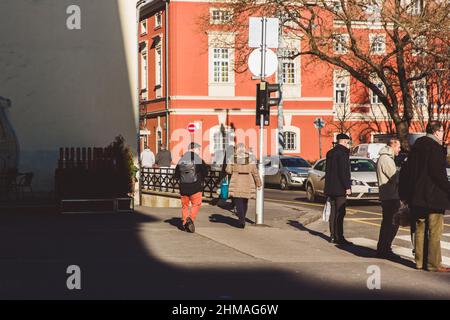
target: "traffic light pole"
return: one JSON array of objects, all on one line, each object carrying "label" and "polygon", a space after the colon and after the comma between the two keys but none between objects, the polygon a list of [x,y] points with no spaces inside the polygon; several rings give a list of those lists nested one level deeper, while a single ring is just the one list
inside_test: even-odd
[{"label": "traffic light pole", "polygon": [[[262,184],[261,188],[257,189],[256,198],[256,224],[261,226],[264,222],[264,165],[263,160],[264,152],[263,154],[264,142],[264,114],[265,113],[261,112],[260,119],[260,125],[259,148],[259,159],[258,170],[259,174]],[[266,45],[266,18],[262,17],[262,37],[261,48],[262,52],[261,57],[261,72],[260,76],[262,82],[265,81],[265,71]]]}]

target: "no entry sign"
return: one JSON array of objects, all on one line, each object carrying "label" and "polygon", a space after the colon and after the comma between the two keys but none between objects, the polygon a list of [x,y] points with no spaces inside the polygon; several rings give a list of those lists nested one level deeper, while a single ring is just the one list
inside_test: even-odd
[{"label": "no entry sign", "polygon": [[190,133],[194,133],[197,128],[198,127],[196,123],[189,123],[187,128]]}]

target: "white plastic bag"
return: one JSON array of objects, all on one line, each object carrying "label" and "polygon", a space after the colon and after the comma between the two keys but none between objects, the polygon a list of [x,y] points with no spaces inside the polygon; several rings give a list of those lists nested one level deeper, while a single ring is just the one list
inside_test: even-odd
[{"label": "white plastic bag", "polygon": [[324,207],[323,212],[323,213],[322,217],[323,221],[328,222],[331,212],[331,203],[330,198],[327,198],[327,200]]}]

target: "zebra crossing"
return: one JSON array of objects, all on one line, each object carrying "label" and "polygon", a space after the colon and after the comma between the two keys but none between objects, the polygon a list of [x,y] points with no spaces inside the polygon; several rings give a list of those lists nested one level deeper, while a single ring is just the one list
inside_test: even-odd
[{"label": "zebra crossing", "polygon": [[[392,251],[396,254],[405,258],[414,259],[412,248],[411,237],[410,235],[397,235],[394,242],[392,246]],[[450,268],[450,233],[444,233],[441,240],[442,264]],[[358,237],[357,237],[347,239],[352,242],[356,245],[370,248],[376,250],[377,246],[377,240],[366,238]]]}]

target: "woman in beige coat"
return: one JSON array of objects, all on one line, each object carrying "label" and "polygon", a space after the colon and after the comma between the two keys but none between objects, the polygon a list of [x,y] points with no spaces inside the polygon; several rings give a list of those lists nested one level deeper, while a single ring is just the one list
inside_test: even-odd
[{"label": "woman in beige coat", "polygon": [[245,228],[245,221],[248,205],[248,199],[254,199],[256,196],[256,188],[261,188],[262,183],[255,163],[250,163],[249,153],[246,150],[244,144],[240,143],[236,147],[234,159],[234,163],[228,164],[226,168],[227,173],[231,174],[231,178],[229,188],[229,195],[233,197],[234,199],[239,219],[239,228]]}]

